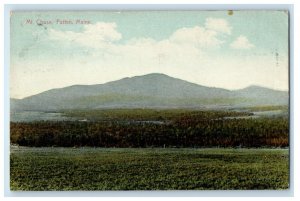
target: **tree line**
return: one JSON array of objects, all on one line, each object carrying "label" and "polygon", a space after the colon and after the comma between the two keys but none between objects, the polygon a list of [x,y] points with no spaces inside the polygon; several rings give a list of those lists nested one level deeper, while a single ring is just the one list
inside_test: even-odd
[{"label": "tree line", "polygon": [[10,129],[10,140],[12,144],[17,144],[21,146],[51,146],[74,147],[84,146],[107,147],[284,147],[289,146],[289,126],[288,119],[284,118],[251,118],[243,119],[235,118],[231,119],[221,118],[198,118],[194,115],[185,115],[171,121],[164,121],[158,124],[154,122],[119,121],[115,120],[82,122],[78,121],[49,121],[27,122],[11,122]]}]

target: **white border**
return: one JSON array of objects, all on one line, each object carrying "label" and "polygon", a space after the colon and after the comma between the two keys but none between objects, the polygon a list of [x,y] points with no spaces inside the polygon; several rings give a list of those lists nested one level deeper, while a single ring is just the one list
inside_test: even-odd
[{"label": "white border", "polygon": [[[263,4],[249,5],[235,5],[221,4],[226,1],[211,1],[205,3],[222,3],[217,5],[210,4],[202,5],[169,5],[165,4],[147,5],[130,5],[126,4],[116,5],[109,4],[103,5],[44,5],[10,5],[10,8],[22,10],[51,10],[55,9],[64,10],[83,10],[108,9],[117,10],[125,8],[132,10],[158,10],[195,10],[200,9],[204,10],[229,9],[289,9],[291,13],[292,5],[267,5]],[[259,197],[272,196],[292,196],[293,186],[294,181],[291,179],[291,192],[283,191],[218,191],[199,191],[198,193],[194,191],[182,192],[169,191],[165,192],[148,191],[120,192],[55,192],[50,192],[51,195],[48,195],[43,192],[35,192],[32,195],[30,192],[20,193],[17,196],[60,196],[64,197],[81,196],[170,196],[168,197],[177,196],[211,196],[215,197],[230,196],[251,196]],[[1,146],[5,148],[4,156],[6,156],[4,161],[5,167],[1,164],[1,172],[5,172],[4,176],[5,180],[4,186],[6,191],[9,188],[8,183],[9,180],[8,175],[9,162],[8,153],[9,153],[7,135],[8,131],[9,119],[8,111],[9,113],[9,100],[8,71],[9,47],[9,41],[6,37],[3,42],[5,45],[5,51],[1,53],[1,59],[6,58],[5,68],[0,69],[4,76],[1,76],[1,83],[5,83],[3,90],[1,87],[1,95],[5,98],[1,100],[1,106],[5,112],[4,119],[1,115],[1,121],[0,128],[5,128],[4,136],[6,137],[5,139],[1,138]],[[299,81],[294,76],[299,75],[298,68],[293,68],[293,62],[297,67],[297,58],[293,58],[293,47],[298,38],[293,39],[294,31],[291,29],[291,53],[290,66],[291,100],[291,174],[293,170],[296,152],[293,148],[294,142],[297,138],[297,136],[292,134],[299,130],[293,122],[300,117],[292,111],[297,111],[297,105],[293,105],[294,101],[297,102],[298,98],[296,81],[297,83]],[[294,12],[295,16],[298,12],[294,1],[287,1],[283,2],[275,1],[272,3],[294,3],[295,8]],[[54,0],[50,3],[67,3],[63,0]],[[10,21],[6,19],[6,23],[5,30],[6,34],[9,27],[7,24]],[[16,196],[11,194],[11,192],[5,191],[5,196]],[[292,176],[292,178],[297,178],[297,171]],[[15,3],[21,3],[24,1],[16,1],[18,0],[12,2]],[[1,193],[4,188],[2,187],[3,181],[1,184]],[[84,3],[92,2],[90,0],[86,0]],[[40,3],[37,1],[30,1],[34,3]],[[4,9],[2,6],[1,10],[4,14]],[[182,3],[182,2],[174,1],[174,3]],[[4,3],[12,3],[6,1],[4,0]],[[183,3],[192,2],[188,0]],[[265,3],[265,1],[255,1],[260,2]],[[295,49],[300,48],[295,45]],[[112,0],[111,3],[118,1]],[[291,26],[293,22],[291,17]],[[297,27],[295,27],[295,31],[297,32]],[[134,1],[132,3],[140,3]],[[295,196],[297,195],[295,190]]]}]

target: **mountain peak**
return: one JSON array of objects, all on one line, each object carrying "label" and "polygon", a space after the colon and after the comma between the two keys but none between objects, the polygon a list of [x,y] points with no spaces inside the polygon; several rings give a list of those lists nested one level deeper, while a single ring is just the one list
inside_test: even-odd
[{"label": "mountain peak", "polygon": [[250,86],[243,88],[246,89],[258,89],[267,88],[265,87],[264,87],[256,85],[248,85]]},{"label": "mountain peak", "polygon": [[261,86],[255,85],[251,85],[242,89],[236,91],[268,91],[272,92],[270,91],[275,92],[288,92],[286,91],[273,89]]},{"label": "mountain peak", "polygon": [[126,77],[122,79],[114,81],[108,82],[109,83],[115,83],[120,81],[124,81],[141,80],[149,80],[156,81],[166,79],[177,79],[172,77],[171,77],[165,74],[159,73],[148,73],[150,74],[139,75],[130,77]]},{"label": "mountain peak", "polygon": [[269,89],[267,88],[256,85],[250,85],[246,87],[238,90],[236,91],[247,91],[260,90]]},{"label": "mountain peak", "polygon": [[[148,74],[142,75],[131,77],[134,78],[173,78],[165,74],[161,73],[150,73]],[[173,79],[175,79],[174,77]]]},{"label": "mountain peak", "polygon": [[165,76],[170,77],[168,75],[161,73],[148,73],[150,74],[141,75],[144,76]]}]

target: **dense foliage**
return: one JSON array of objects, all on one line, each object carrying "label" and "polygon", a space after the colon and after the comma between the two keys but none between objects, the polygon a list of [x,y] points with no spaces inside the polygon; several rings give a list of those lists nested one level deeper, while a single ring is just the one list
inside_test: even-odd
[{"label": "dense foliage", "polygon": [[[11,143],[23,146],[62,146],[66,147],[81,146],[114,147],[214,147],[218,146],[223,147],[234,147],[238,146],[247,147],[285,147],[289,145],[289,126],[287,118],[239,118],[239,116],[252,115],[248,113],[228,112],[206,111],[168,111],[140,110],[136,111],[132,110],[131,112],[125,111],[110,111],[100,112],[80,113],[82,117],[89,118],[87,121],[57,121],[23,122],[11,123]],[[100,113],[99,118],[91,119],[90,117],[96,117]]]}]

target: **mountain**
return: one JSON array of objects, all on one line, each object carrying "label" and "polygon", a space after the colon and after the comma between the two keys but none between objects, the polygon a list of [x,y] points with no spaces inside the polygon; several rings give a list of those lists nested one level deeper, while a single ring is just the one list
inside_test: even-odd
[{"label": "mountain", "polygon": [[234,106],[277,105],[288,105],[288,92],[274,90],[256,86],[251,86],[244,89],[232,91],[224,89],[211,87],[206,87],[168,76],[163,74],[154,73],[141,76],[137,76],[129,78],[125,78],[103,84],[91,85],[78,85],[57,89],[53,89],[22,99],[11,99],[11,110],[18,110],[43,111],[55,111],[65,109],[86,109],[109,108],[195,108],[221,106]]},{"label": "mountain", "polygon": [[243,97],[247,99],[245,102],[251,103],[255,105],[288,105],[289,96],[287,92],[275,90],[270,89],[253,85],[243,89],[234,91],[237,97]]}]

